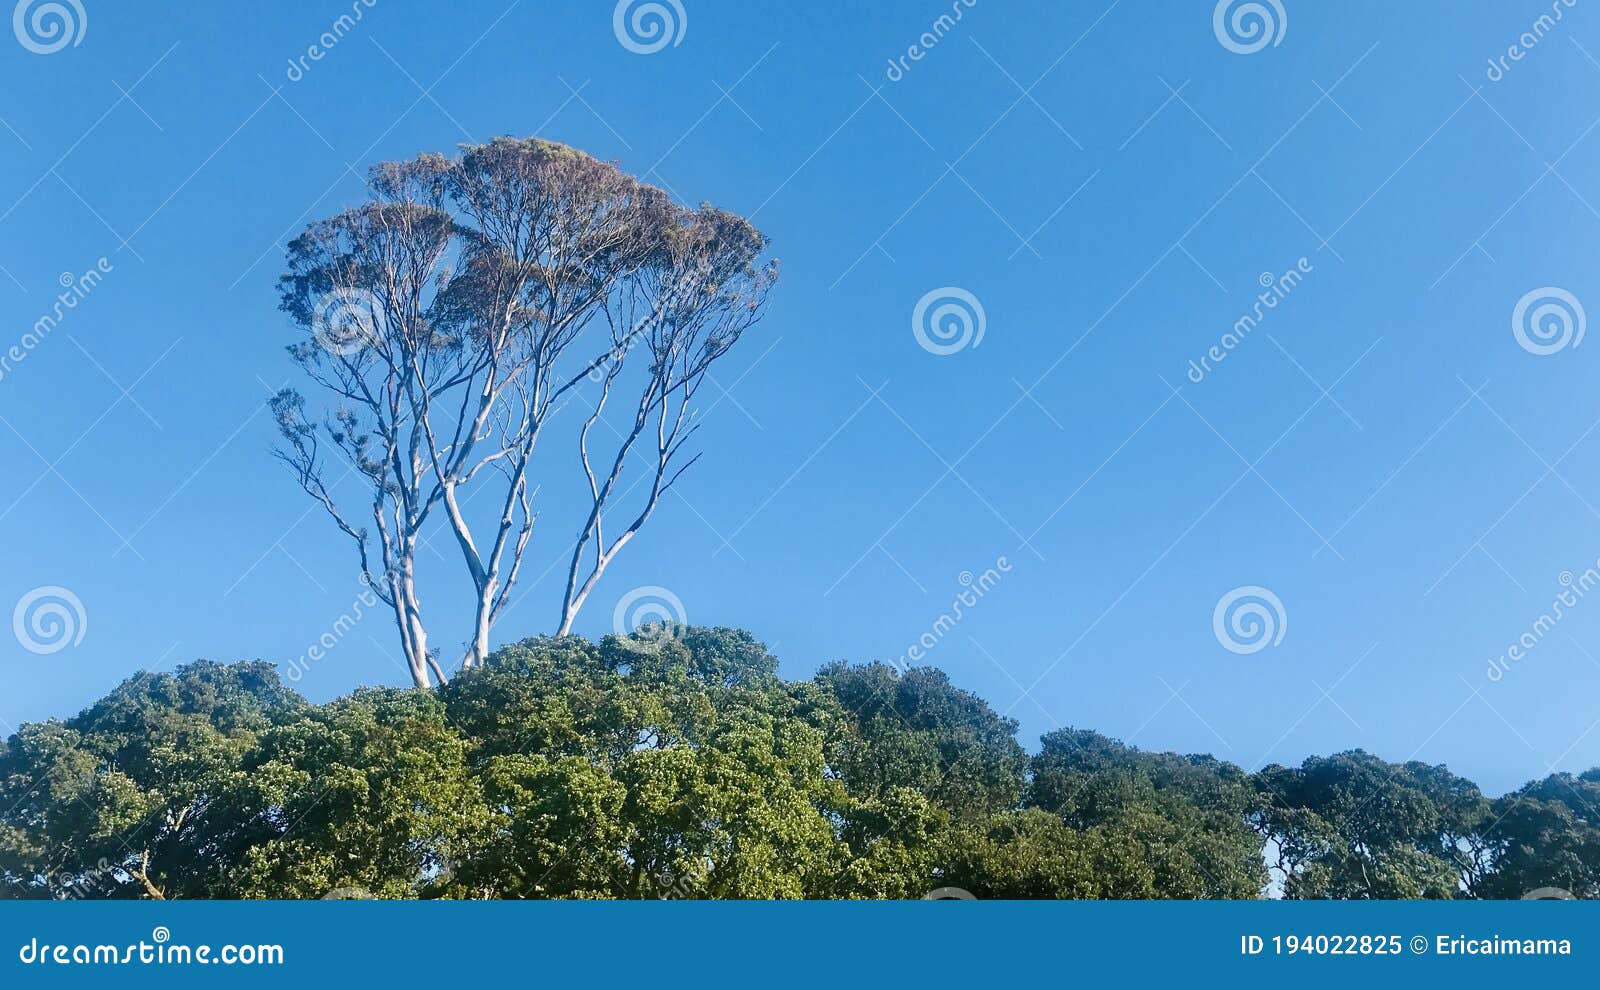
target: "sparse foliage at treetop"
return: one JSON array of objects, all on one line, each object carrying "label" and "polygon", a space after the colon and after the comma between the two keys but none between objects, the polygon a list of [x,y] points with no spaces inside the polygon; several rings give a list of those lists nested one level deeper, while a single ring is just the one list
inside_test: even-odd
[{"label": "sparse foliage at treetop", "polygon": [[[356,549],[362,579],[391,611],[413,682],[424,687],[449,679],[418,588],[419,547],[429,522],[442,517],[463,561],[460,576],[474,606],[459,665],[469,669],[488,658],[492,626],[508,606],[539,516],[534,452],[565,405],[578,402],[575,436],[555,438],[577,456],[587,509],[572,527],[565,586],[552,632],[567,634],[606,570],[699,455],[688,446],[698,428],[696,399],[709,371],[759,319],[778,270],[763,235],[741,217],[709,205],[689,210],[609,164],[552,141],[499,138],[449,158],[434,153],[371,168],[369,201],[309,226],[289,247],[280,306],[307,336],[288,348],[293,359],[333,404],[323,416],[308,412],[305,396],[286,388],[271,401],[283,441],[277,455]],[[361,493],[354,501],[340,495],[344,478],[354,475]],[[639,482],[623,484],[630,462]]]}]

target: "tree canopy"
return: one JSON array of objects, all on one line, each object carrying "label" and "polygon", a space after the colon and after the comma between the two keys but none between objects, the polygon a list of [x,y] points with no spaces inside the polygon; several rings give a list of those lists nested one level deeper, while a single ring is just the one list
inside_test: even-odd
[{"label": "tree canopy", "polygon": [[[710,371],[760,319],[779,270],[764,235],[744,218],[706,203],[692,210],[610,164],[553,141],[499,137],[449,157],[431,153],[371,167],[366,202],[310,224],[289,244],[279,306],[303,335],[287,352],[331,406],[320,418],[297,389],[285,388],[270,400],[282,441],[276,453],[304,492],[354,545],[366,594],[390,610],[414,684],[424,687],[449,679],[419,593],[419,550],[425,525],[440,514],[461,554],[475,611],[461,666],[485,662],[493,624],[508,605],[539,515],[534,502],[550,470],[535,471],[532,460],[541,439],[560,432],[557,413],[571,400],[586,411],[574,435],[586,505],[571,543],[557,634],[566,634],[612,561],[649,521],[663,498],[700,456],[691,446],[701,421],[697,396]],[[483,490],[489,510],[470,511],[468,501]]]},{"label": "tree canopy", "polygon": [[1031,757],[1016,739],[1017,725],[934,669],[832,663],[806,681],[780,678],[777,661],[749,632],[695,627],[659,637],[541,637],[506,646],[436,690],[368,688],[317,706],[284,687],[271,663],[189,663],[169,673],[139,673],[74,718],[26,724],[0,745],[0,898],[917,898],[950,886],[984,898],[1518,898],[1545,887],[1600,897],[1600,771],[1551,775],[1493,801],[1442,765],[1389,763],[1359,750],[1251,772],[1208,756],[1143,751],[1085,729],[1049,732]]}]

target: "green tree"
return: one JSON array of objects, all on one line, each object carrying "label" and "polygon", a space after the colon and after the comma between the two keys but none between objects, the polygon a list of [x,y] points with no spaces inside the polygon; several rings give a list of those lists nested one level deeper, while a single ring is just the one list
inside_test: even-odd
[{"label": "green tree", "polygon": [[787,684],[776,676],[776,661],[748,632],[698,628],[655,636],[609,637],[596,645],[572,638],[529,640],[494,653],[488,664],[465,673],[438,693],[452,720],[473,743],[469,759],[481,776],[494,819],[484,852],[462,875],[496,896],[722,897],[800,897],[812,892],[827,876],[834,850],[834,828],[822,810],[832,785],[825,776],[824,743],[839,722],[830,697],[809,684]]},{"label": "green tree", "polygon": [[1541,888],[1560,888],[1581,899],[1600,899],[1600,769],[1592,769],[1580,775],[1559,773],[1531,783],[1495,801],[1482,835],[1486,866],[1471,887],[1476,896],[1491,898],[1521,898]]},{"label": "green tree", "polygon": [[1273,849],[1285,895],[1292,898],[1392,899],[1461,897],[1474,864],[1470,849],[1490,805],[1475,785],[1441,767],[1418,762],[1391,764],[1358,750],[1327,757],[1311,757],[1299,768],[1265,767],[1254,778],[1263,803],[1254,821]]},{"label": "green tree", "polygon": [[216,796],[199,826],[202,841],[217,852],[219,877],[212,896],[247,898],[316,898],[353,889],[378,897],[436,896],[440,888],[450,888],[456,865],[479,849],[489,823],[480,782],[467,770],[467,741],[445,720],[443,703],[430,692],[363,688],[350,697],[307,711],[303,717],[267,731],[228,788]]},{"label": "green tree", "polygon": [[820,669],[816,680],[834,694],[848,721],[849,732],[835,740],[829,763],[855,795],[881,798],[895,787],[912,787],[956,819],[977,818],[1016,808],[1020,801],[1028,757],[1016,739],[1017,721],[999,715],[979,697],[952,685],[944,672],[923,666],[901,673],[883,662],[853,666],[835,662]]},{"label": "green tree", "polygon": [[1248,774],[1236,766],[1210,757],[1145,752],[1088,730],[1063,729],[1043,736],[1040,752],[1032,759],[1027,804],[1056,814],[1073,829],[1102,831],[1131,841],[1154,875],[1152,896],[1194,898],[1255,898],[1269,880],[1262,858],[1262,840],[1247,822],[1257,800]]},{"label": "green tree", "polygon": [[1079,832],[1056,816],[1038,809],[1000,813],[985,821],[961,824],[946,837],[940,858],[940,880],[984,899],[1107,899],[1152,898],[1164,895],[1157,875],[1138,839],[1127,830],[1097,828]]},{"label": "green tree", "polygon": [[74,719],[24,725],[0,749],[0,857],[0,894],[12,896],[91,897],[200,896],[213,888],[213,862],[198,831],[199,821],[209,814],[221,792],[238,783],[262,734],[306,712],[305,702],[281,684],[273,666],[262,661],[224,665],[201,661],[164,673],[138,673]]}]

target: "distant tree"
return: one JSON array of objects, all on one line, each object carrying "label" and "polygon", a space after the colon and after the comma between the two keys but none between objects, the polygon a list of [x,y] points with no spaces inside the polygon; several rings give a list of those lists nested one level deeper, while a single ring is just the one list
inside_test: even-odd
[{"label": "distant tree", "polygon": [[897,788],[914,789],[956,819],[987,816],[1019,805],[1028,757],[1016,739],[1017,722],[996,713],[984,700],[951,684],[945,672],[922,666],[902,673],[884,663],[851,666],[837,662],[819,670],[817,683],[833,693],[852,728],[835,742],[829,763],[854,794],[881,799]]},{"label": "distant tree", "polygon": [[489,834],[460,874],[471,888],[502,896],[797,898],[817,891],[830,871],[835,837],[823,807],[831,786],[825,775],[824,742],[837,717],[818,691],[776,678],[776,661],[747,632],[694,627],[643,650],[614,636],[594,645],[570,637],[531,640],[496,651],[489,663],[460,676],[438,694],[455,725],[474,742],[469,756],[494,809]]},{"label": "distant tree", "polygon": [[1600,769],[1593,769],[1578,776],[1559,772],[1495,800],[1482,833],[1483,865],[1471,886],[1473,893],[1484,898],[1520,899],[1544,888],[1557,888],[1581,899],[1600,899]]},{"label": "distant tree", "polygon": [[1470,851],[1490,805],[1475,785],[1441,767],[1418,762],[1390,764],[1360,750],[1307,759],[1300,768],[1265,767],[1254,777],[1262,803],[1254,822],[1274,850],[1285,895],[1294,898],[1383,899],[1447,899],[1463,896],[1475,862]]},{"label": "distant tree", "polygon": [[938,887],[956,885],[947,875],[957,848],[950,841],[953,822],[949,813],[915,788],[897,784],[873,793],[856,793],[839,777],[831,777],[823,799],[824,814],[835,823],[835,852],[831,872],[813,896],[862,899],[918,899]]},{"label": "distant tree", "polygon": [[[578,151],[546,141],[499,138],[450,159],[432,154],[371,169],[369,202],[310,225],[290,246],[280,306],[308,336],[288,349],[295,362],[336,404],[321,424],[308,415],[304,396],[287,388],[271,401],[284,442],[278,453],[302,487],[356,546],[363,579],[393,612],[403,652],[418,687],[447,679],[429,637],[417,588],[417,555],[425,524],[439,511],[447,522],[466,566],[474,615],[461,666],[478,666],[488,657],[492,625],[506,607],[536,522],[531,456],[554,414],[588,382],[599,392],[576,443],[592,506],[575,539],[558,629],[566,633],[610,562],[639,530],[692,460],[683,449],[695,430],[695,397],[707,372],[760,316],[777,267],[761,259],[767,240],[744,219],[712,207],[679,209],[662,192]],[[591,434],[615,388],[637,380],[640,399],[609,463],[597,469]],[[654,450],[642,506],[617,533],[607,531],[607,512],[627,496],[617,488],[629,455],[647,434]],[[369,501],[362,515],[343,509],[336,493],[346,472],[363,480]],[[467,509],[467,493],[480,487],[490,492],[485,519]],[[329,478],[329,457],[345,461],[346,471]]]},{"label": "distant tree", "polygon": [[1258,898],[1269,879],[1262,857],[1262,839],[1248,822],[1258,800],[1249,775],[1236,766],[1210,757],[1145,752],[1088,730],[1062,729],[1042,737],[1040,752],[1032,758],[1026,804],[1052,812],[1076,830],[1099,830],[1134,843],[1154,875],[1154,896],[1198,898]]},{"label": "distant tree", "polygon": [[983,821],[961,825],[946,839],[939,870],[940,882],[959,887],[982,899],[1147,899],[1163,896],[1158,879],[1136,838],[1116,829],[1075,830],[1056,817],[1038,809],[1002,813]]},{"label": "distant tree", "polygon": [[73,719],[23,725],[0,749],[0,895],[66,898],[156,898],[205,896],[218,888],[214,857],[201,836],[201,824],[223,791],[238,782],[262,733],[298,717],[308,706],[282,685],[271,665],[257,661],[226,666],[198,661],[168,674],[140,673]]},{"label": "distant tree", "polygon": [[219,859],[213,895],[234,898],[317,898],[342,892],[385,898],[434,896],[435,889],[452,883],[457,864],[472,853],[491,816],[480,781],[467,770],[466,741],[447,724],[442,703],[429,693],[392,689],[361,689],[351,696],[306,712],[304,717],[266,731],[242,768],[216,796],[199,829],[204,846]]}]

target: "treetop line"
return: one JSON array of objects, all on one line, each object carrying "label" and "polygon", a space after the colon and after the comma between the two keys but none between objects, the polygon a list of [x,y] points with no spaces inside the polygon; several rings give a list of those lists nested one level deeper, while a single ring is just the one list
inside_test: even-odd
[{"label": "treetop line", "polygon": [[264,662],[186,664],[170,673],[139,673],[73,719],[26,724],[0,745],[0,898],[926,898],[1589,898],[1600,895],[1600,771],[1552,774],[1494,800],[1440,764],[1390,763],[1360,750],[1249,771],[1210,756],[1141,751],[1092,731],[1068,728],[1046,734],[1032,756],[1016,740],[1017,724],[931,667],[829,663],[808,680],[783,680],[765,646],[741,630],[689,627],[663,639],[542,637],[504,647],[434,691],[370,687],[319,706],[306,703]]}]

